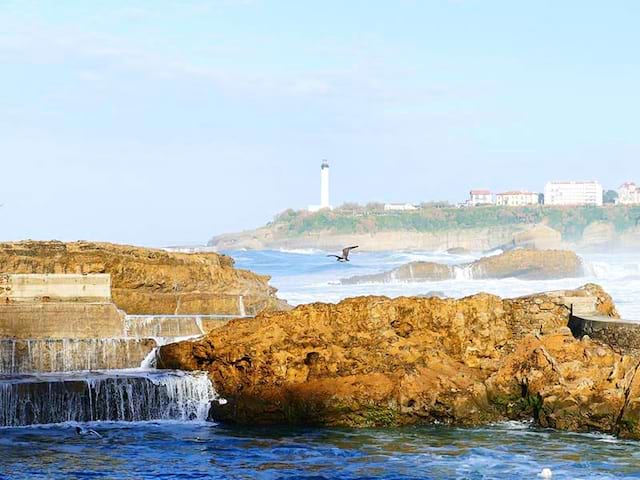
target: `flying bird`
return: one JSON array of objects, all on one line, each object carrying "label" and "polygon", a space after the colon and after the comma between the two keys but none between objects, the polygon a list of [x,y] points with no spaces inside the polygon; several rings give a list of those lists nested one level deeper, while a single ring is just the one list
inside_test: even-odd
[{"label": "flying bird", "polygon": [[342,256],[338,255],[327,255],[327,257],[334,257],[340,262],[347,262],[349,261],[348,257],[351,250],[357,248],[358,248],[357,244],[356,246],[352,246],[344,248],[342,251]]}]

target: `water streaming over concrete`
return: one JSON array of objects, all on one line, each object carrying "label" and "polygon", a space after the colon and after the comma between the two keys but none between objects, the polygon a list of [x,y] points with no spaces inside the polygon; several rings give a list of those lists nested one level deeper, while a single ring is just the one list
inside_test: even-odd
[{"label": "water streaming over concrete", "polygon": [[198,335],[202,335],[212,329],[223,325],[229,320],[233,318],[238,318],[238,315],[127,315],[124,320],[124,325],[125,336],[129,338],[177,337],[182,337]]},{"label": "water streaming over concrete", "polygon": [[62,372],[82,370],[114,369],[137,368],[145,358],[157,345],[156,340],[149,338],[108,338],[104,339],[92,338],[82,339],[0,339],[0,374],[7,374],[41,372]]},{"label": "water streaming over concrete", "polygon": [[[124,338],[99,338],[101,332],[95,332],[96,338],[0,338],[0,428],[65,422],[175,420],[179,421],[206,420],[211,402],[217,397],[207,374],[155,370],[157,346],[201,336],[207,331],[221,326],[236,315],[130,315],[120,320]],[[244,312],[244,305],[240,302],[239,309]]]},{"label": "water streaming over concrete", "polygon": [[112,370],[103,372],[6,376],[0,379],[0,427],[69,422],[173,420],[186,421],[207,419],[210,403],[217,397],[206,373],[189,373],[174,371],[158,371]]}]

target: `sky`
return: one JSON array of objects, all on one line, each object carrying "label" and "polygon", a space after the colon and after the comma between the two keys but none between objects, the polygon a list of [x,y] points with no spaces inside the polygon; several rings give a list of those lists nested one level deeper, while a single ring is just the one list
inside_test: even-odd
[{"label": "sky", "polygon": [[293,0],[168,0],[91,2],[63,0],[0,0],[0,240],[40,239],[97,240],[156,246],[206,242],[212,235],[262,226],[280,211],[319,203],[319,165],[325,157],[331,165],[331,203],[381,201],[386,202],[463,201],[471,188],[542,190],[547,180],[598,180],[610,189],[628,180],[640,181],[640,28],[640,2],[581,0],[548,1],[440,0],[324,0],[320,2]]}]

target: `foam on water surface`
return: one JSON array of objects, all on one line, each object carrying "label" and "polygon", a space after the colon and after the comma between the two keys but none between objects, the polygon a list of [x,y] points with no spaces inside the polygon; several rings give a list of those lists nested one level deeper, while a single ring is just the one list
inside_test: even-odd
[{"label": "foam on water surface", "polygon": [[[491,293],[504,297],[514,297],[552,290],[576,288],[590,282],[601,284],[613,297],[623,317],[640,320],[640,253],[592,254],[580,254],[586,268],[585,277],[550,280],[494,279],[474,279],[471,273],[455,266],[482,257],[479,253],[457,255],[444,252],[365,252],[356,250],[350,258],[351,262],[339,263],[325,257],[325,251],[312,255],[294,255],[276,251],[244,251],[237,258],[234,251],[225,252],[238,260],[236,266],[272,276],[271,284],[279,290],[278,295],[295,305],[317,301],[336,302],[348,297],[363,295],[384,295],[389,297],[420,295],[433,291],[439,291],[452,298],[459,298],[481,292]],[[457,278],[440,281],[408,282],[393,281],[384,283],[341,285],[339,280],[350,276],[378,273],[391,270],[406,263],[417,260],[443,263],[454,266]]]}]

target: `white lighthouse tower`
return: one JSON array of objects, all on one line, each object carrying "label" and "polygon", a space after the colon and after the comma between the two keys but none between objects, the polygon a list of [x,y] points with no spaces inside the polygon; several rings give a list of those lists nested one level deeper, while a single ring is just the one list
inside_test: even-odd
[{"label": "white lighthouse tower", "polygon": [[329,165],[326,159],[321,163],[321,181],[320,204],[320,208],[331,208],[329,200]]},{"label": "white lighthouse tower", "polygon": [[320,205],[313,205],[309,206],[309,211],[314,212],[318,211],[322,209],[332,209],[329,199],[329,165],[326,159],[321,162],[320,185]]}]

